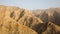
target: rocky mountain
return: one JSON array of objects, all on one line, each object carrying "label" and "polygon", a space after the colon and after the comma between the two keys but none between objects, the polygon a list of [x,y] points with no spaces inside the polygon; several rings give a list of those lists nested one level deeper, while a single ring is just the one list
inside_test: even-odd
[{"label": "rocky mountain", "polygon": [[[48,24],[42,27],[47,27],[46,28],[44,32],[41,33],[44,34],[60,34],[60,8],[49,8],[51,9],[41,10],[37,10],[39,11],[35,10],[35,13],[33,10],[33,14],[39,18],[42,18],[40,19],[44,22],[42,23]],[[39,33],[40,34],[40,31],[38,29]],[[42,28],[42,29],[43,29],[44,28]]]},{"label": "rocky mountain", "polygon": [[60,34],[60,8],[52,8],[44,10],[39,10],[41,9],[35,10],[29,10],[17,7],[13,6],[4,6],[0,5],[0,34]]},{"label": "rocky mountain", "polygon": [[[27,12],[26,14],[24,13],[26,10],[23,9],[20,9],[16,7],[10,7],[10,6],[0,6],[0,34],[37,34],[38,33],[31,29],[31,28],[29,28],[29,27],[25,26],[27,24],[23,25],[23,22],[21,20],[23,20],[24,21],[24,19],[26,19],[26,15],[27,17],[29,16],[29,12]],[[24,10],[24,11],[23,11]],[[27,13],[28,13],[28,14]],[[25,16],[24,15],[25,15]],[[27,15],[28,15],[28,16]],[[21,19],[21,20],[20,20]],[[20,21],[19,20],[20,20]],[[20,22],[21,21],[21,22]]]}]

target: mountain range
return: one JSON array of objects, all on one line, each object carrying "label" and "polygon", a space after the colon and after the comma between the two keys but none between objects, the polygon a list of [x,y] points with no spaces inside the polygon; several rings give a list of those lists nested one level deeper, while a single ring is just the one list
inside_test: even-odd
[{"label": "mountain range", "polygon": [[13,6],[6,6],[0,5],[0,34],[60,34],[60,8],[52,8],[43,10],[42,8],[42,10],[38,9],[36,10],[30,10],[17,7]]}]

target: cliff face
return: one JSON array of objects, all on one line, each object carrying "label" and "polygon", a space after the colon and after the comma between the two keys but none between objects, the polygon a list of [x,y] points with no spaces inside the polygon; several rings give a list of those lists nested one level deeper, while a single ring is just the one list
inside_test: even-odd
[{"label": "cliff face", "polygon": [[[4,33],[8,34],[60,34],[60,9],[58,8],[54,8],[43,10],[35,10],[31,11],[29,10],[16,7],[12,6],[0,6],[0,34],[4,34]],[[3,32],[3,33],[2,33],[2,32]]]}]

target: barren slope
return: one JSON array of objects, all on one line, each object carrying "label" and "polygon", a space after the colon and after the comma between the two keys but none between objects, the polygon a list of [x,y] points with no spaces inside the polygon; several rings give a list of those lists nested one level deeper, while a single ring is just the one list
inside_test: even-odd
[{"label": "barren slope", "polygon": [[[36,10],[32,11],[25,9],[12,6],[2,6],[1,4],[0,9],[0,34],[4,34],[4,33],[8,34],[60,34],[60,8],[52,8],[44,10]],[[34,11],[35,11],[35,12],[34,13]],[[2,33],[2,32],[3,32],[3,33]]]},{"label": "barren slope", "polygon": [[[44,32],[41,33],[44,34],[60,34],[60,8],[49,8],[51,9],[47,9],[42,11],[43,10],[38,10],[38,13],[36,9],[35,13],[33,10],[33,14],[39,18],[44,22],[42,23],[44,23],[48,24],[42,27],[47,27],[46,28]],[[39,33],[40,34],[40,31],[38,31]],[[42,28],[42,29],[43,29],[44,28]]]},{"label": "barren slope", "polygon": [[[44,23],[42,22],[43,21],[36,17],[29,10],[22,9],[17,7],[14,7],[14,6],[0,6],[0,27],[1,27],[0,32],[1,34],[5,34],[1,32],[6,32],[6,34],[8,34],[8,29],[10,31],[10,30],[14,30],[10,32],[10,34],[14,34],[15,31],[16,29],[15,28],[17,28],[17,29],[25,32],[18,32],[23,34],[33,34],[34,33],[37,34],[35,31],[33,31],[32,29],[29,29],[32,28],[35,24]],[[14,23],[18,23],[21,24],[21,26],[16,26],[16,25],[14,25]],[[18,27],[22,27],[18,29]],[[11,27],[13,27],[12,29]],[[26,31],[25,29],[27,29]],[[7,32],[6,32],[7,29]],[[29,27],[31,27],[29,28]],[[3,28],[2,28],[3,27]],[[16,33],[17,34],[17,33]]]}]

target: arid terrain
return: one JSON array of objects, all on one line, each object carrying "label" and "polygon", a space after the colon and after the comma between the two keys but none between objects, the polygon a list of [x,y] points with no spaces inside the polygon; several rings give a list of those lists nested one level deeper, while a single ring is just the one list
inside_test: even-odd
[{"label": "arid terrain", "polygon": [[13,6],[6,6],[0,5],[0,34],[60,34],[60,8],[53,8],[42,10],[39,9],[35,10],[29,10],[17,7]]}]

